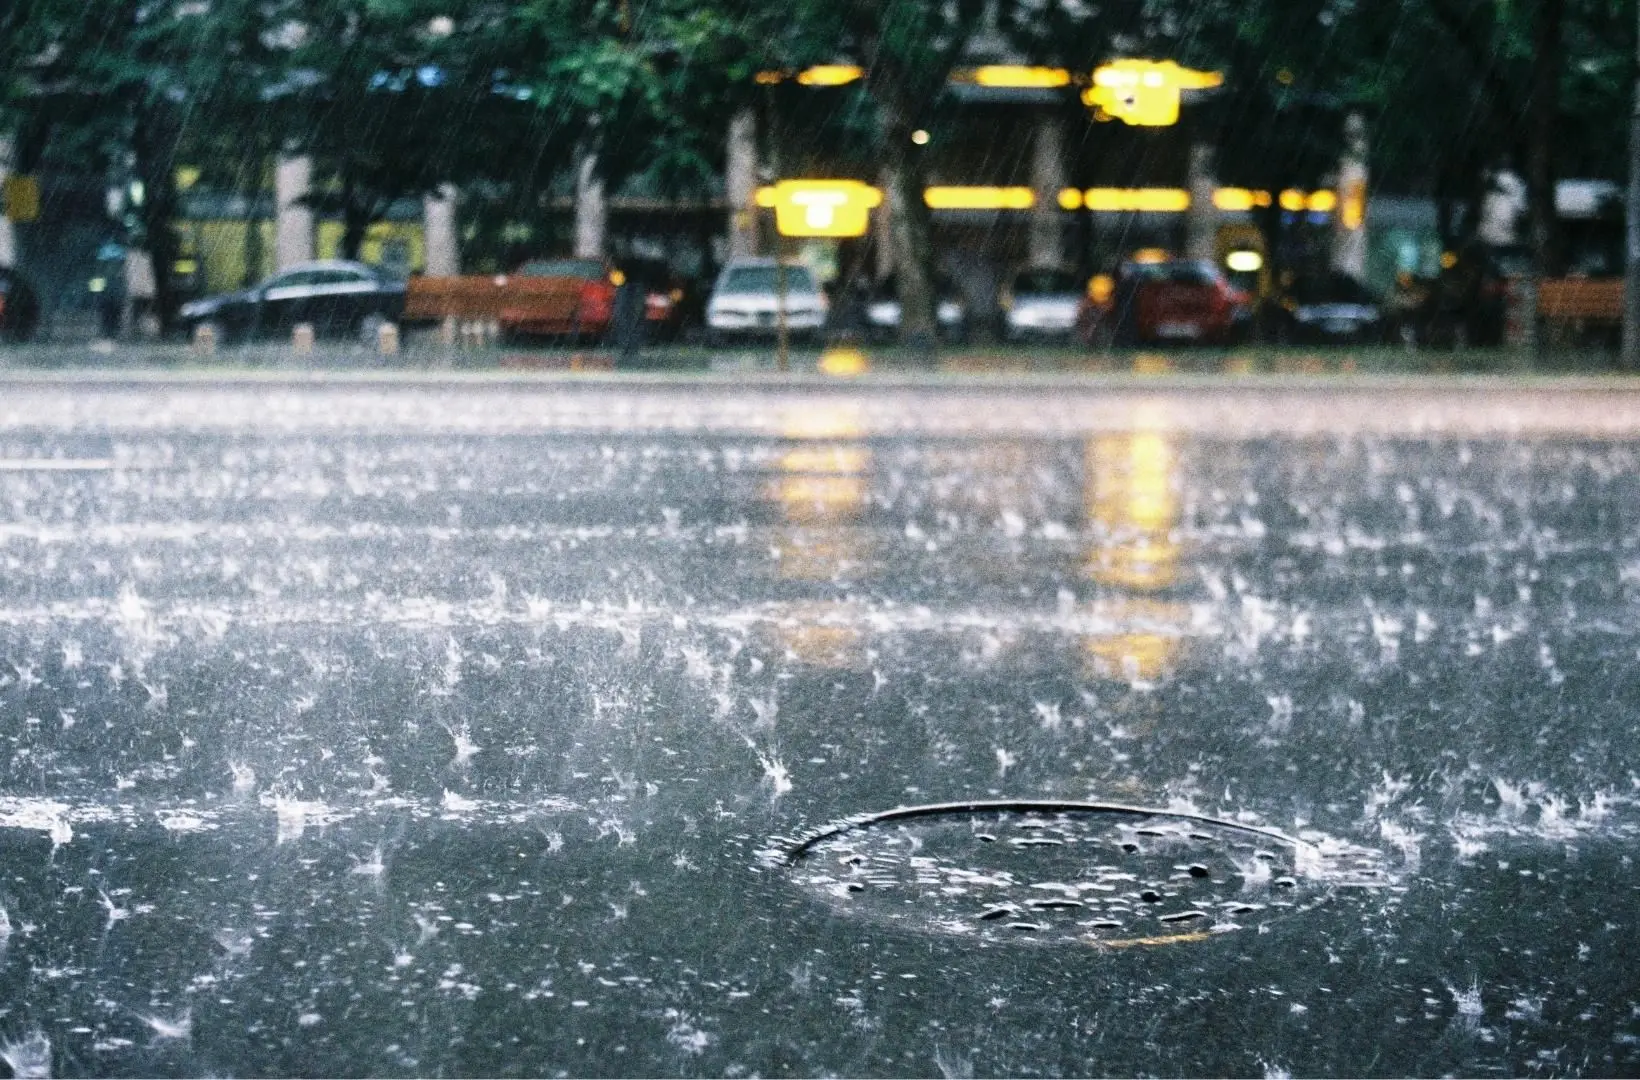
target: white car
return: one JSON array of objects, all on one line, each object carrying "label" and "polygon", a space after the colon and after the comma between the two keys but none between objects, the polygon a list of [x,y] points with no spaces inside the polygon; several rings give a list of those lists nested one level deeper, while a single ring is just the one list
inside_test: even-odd
[{"label": "white car", "polygon": [[[780,264],[769,258],[743,258],[733,260],[724,267],[715,284],[706,309],[706,325],[710,340],[720,342],[736,338],[767,338],[777,333],[779,317]],[[788,332],[796,339],[817,340],[826,326],[829,304],[811,271],[801,264],[785,263],[784,267],[785,311]]]},{"label": "white car", "polygon": [[[892,274],[877,285],[873,296],[866,307],[866,319],[869,336],[875,341],[888,341],[898,337],[902,316],[902,309],[898,296],[896,278]],[[964,342],[967,338],[967,311],[955,284],[943,276],[936,276],[934,284],[936,292],[936,321],[939,337],[948,342]]]},{"label": "white car", "polygon": [[1019,271],[1002,291],[1000,298],[1002,336],[1006,341],[1015,342],[1031,338],[1069,338],[1075,329],[1084,290],[1076,275],[1065,269],[1033,268]]}]

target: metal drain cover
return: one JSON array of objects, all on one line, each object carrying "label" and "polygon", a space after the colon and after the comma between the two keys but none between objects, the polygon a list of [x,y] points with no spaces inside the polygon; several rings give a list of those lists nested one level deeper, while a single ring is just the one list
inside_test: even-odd
[{"label": "metal drain cover", "polygon": [[840,821],[778,846],[769,856],[787,867],[799,885],[844,914],[911,929],[958,935],[986,943],[1075,942],[1113,947],[1177,943],[1255,926],[1314,907],[1340,887],[1389,885],[1380,854],[1346,844],[1290,837],[1276,831],[1200,815],[1101,803],[1008,801],[906,807]]}]

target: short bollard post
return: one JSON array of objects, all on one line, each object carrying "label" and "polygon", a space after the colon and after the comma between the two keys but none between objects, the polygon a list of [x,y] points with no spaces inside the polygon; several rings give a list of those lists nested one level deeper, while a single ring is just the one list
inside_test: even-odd
[{"label": "short bollard post", "polygon": [[390,322],[385,322],[379,325],[377,332],[377,348],[378,354],[385,357],[398,355],[400,347],[400,336],[397,324]]},{"label": "short bollard post", "polygon": [[218,345],[217,331],[213,325],[206,323],[195,326],[192,338],[193,349],[198,355],[210,355],[215,353]]},{"label": "short bollard post", "polygon": [[314,352],[315,336],[314,327],[309,323],[299,323],[294,326],[292,333],[292,349],[298,355],[310,355]]},{"label": "short bollard post", "polygon": [[454,315],[445,316],[439,327],[439,344],[448,347],[453,346],[457,343],[458,329],[458,322]]}]

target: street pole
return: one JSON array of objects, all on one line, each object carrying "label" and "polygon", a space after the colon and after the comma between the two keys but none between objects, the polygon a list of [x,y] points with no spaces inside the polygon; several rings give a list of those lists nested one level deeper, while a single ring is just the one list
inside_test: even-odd
[{"label": "street pole", "polygon": [[1640,19],[1637,19],[1636,71],[1629,137],[1629,169],[1626,204],[1624,307],[1621,352],[1621,366],[1628,371],[1640,370]]},{"label": "street pole", "polygon": [[777,315],[777,356],[778,370],[783,373],[789,371],[789,331],[787,313],[787,281],[785,257],[787,244],[783,236],[777,246],[776,271]]}]

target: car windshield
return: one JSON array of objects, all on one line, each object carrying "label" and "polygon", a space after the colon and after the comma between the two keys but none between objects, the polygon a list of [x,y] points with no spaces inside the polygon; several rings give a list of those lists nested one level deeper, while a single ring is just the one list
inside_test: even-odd
[{"label": "car windshield", "polygon": [[1377,303],[1377,299],[1364,285],[1352,278],[1341,275],[1334,275],[1319,279],[1300,279],[1290,292],[1295,301],[1303,305],[1342,304],[1371,305]]},{"label": "car windshield", "polygon": [[[774,294],[779,288],[779,273],[774,266],[743,266],[729,269],[724,276],[720,291],[735,294]],[[813,293],[818,291],[812,276],[806,267],[796,266],[786,266],[784,275],[786,291],[794,293]]]},{"label": "car windshield", "polygon": [[517,271],[519,275],[529,277],[565,277],[588,281],[600,281],[607,277],[608,270],[601,260],[569,258],[558,259],[531,260],[522,264]]},{"label": "car windshield", "polygon": [[1067,271],[1038,269],[1020,272],[1014,279],[1013,288],[1016,296],[1039,294],[1049,295],[1078,294],[1083,290],[1076,275]]}]

